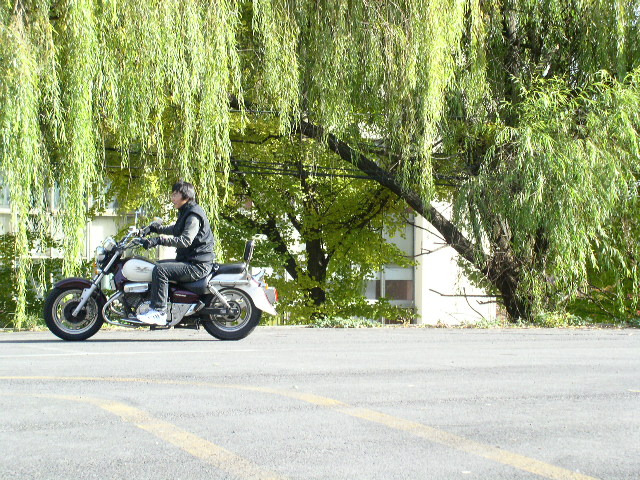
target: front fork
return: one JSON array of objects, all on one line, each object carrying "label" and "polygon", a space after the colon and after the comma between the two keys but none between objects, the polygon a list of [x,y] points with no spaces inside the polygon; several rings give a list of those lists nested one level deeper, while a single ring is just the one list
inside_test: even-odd
[{"label": "front fork", "polygon": [[72,315],[73,317],[77,317],[85,306],[89,299],[97,289],[99,284],[104,275],[102,271],[96,276],[95,276],[90,287],[84,289],[77,307],[73,310]]},{"label": "front fork", "polygon": [[108,272],[114,263],[120,256],[117,252],[111,259],[104,269],[100,269],[97,275],[93,278],[92,283],[90,287],[84,289],[79,302],[75,309],[73,310],[72,315],[73,317],[77,317],[80,313],[90,298],[98,288],[98,286],[105,275],[105,272]]}]

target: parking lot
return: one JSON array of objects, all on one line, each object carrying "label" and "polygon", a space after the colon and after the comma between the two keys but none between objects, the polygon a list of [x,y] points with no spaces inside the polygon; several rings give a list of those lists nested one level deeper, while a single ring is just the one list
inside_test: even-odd
[{"label": "parking lot", "polygon": [[233,479],[263,478],[286,479],[640,479],[640,336],[638,330],[561,330],[527,329],[487,330],[400,328],[342,330],[263,326],[241,342],[220,342],[201,331],[104,330],[86,342],[63,342],[47,332],[0,333],[0,479],[149,479]]}]

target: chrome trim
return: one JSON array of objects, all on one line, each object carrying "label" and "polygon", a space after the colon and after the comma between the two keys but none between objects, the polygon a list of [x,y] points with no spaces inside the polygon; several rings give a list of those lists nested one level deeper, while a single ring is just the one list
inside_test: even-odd
[{"label": "chrome trim", "polygon": [[187,314],[190,309],[195,308],[196,304],[171,303],[167,305],[167,309],[169,314],[170,322],[168,326],[173,326],[180,322]]},{"label": "chrome trim", "polygon": [[214,278],[210,281],[209,286],[212,282],[213,283],[220,286],[228,286],[241,285],[245,285],[250,284],[250,280],[246,279],[236,280],[224,280],[218,281]]},{"label": "chrome trim", "polygon": [[101,263],[106,257],[106,253],[107,253],[104,247],[100,246],[98,246],[95,251],[95,257],[96,263]]},{"label": "chrome trim", "polygon": [[135,318],[121,318],[121,321],[115,320],[110,319],[108,315],[107,316],[107,311],[111,304],[122,296],[123,296],[123,292],[118,292],[108,299],[108,300],[105,304],[102,311],[103,317],[106,322],[112,325],[126,327],[131,328],[135,328],[139,326],[147,325]]},{"label": "chrome trim", "polygon": [[111,252],[117,245],[117,244],[113,237],[109,236],[103,242],[103,246],[106,251],[107,252]]},{"label": "chrome trim", "polygon": [[138,282],[134,283],[129,283],[124,285],[123,289],[125,293],[140,293],[147,292],[149,289],[149,283],[145,282]]},{"label": "chrome trim", "polygon": [[214,285],[213,286],[214,281],[213,280],[209,282],[208,287],[210,292],[215,295],[218,299],[223,305],[227,309],[231,308],[229,304],[223,295],[216,289]]},{"label": "chrome trim", "polygon": [[97,284],[102,278],[105,275],[102,273],[100,273],[89,288],[85,288],[82,293],[80,300],[76,308],[73,310],[72,315],[73,317],[77,317],[88,301],[89,299],[98,287]]},{"label": "chrome trim", "polygon": [[195,304],[190,304],[191,306],[184,316],[188,316],[192,315],[202,309],[205,305],[201,300],[199,303]]}]

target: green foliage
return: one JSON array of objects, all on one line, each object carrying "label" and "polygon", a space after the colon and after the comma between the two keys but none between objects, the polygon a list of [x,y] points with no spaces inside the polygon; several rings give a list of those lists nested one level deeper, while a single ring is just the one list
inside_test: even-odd
[{"label": "green foliage", "polygon": [[[398,318],[406,315],[406,311],[392,306],[386,300],[370,303],[363,295],[367,280],[389,262],[408,267],[411,263],[398,248],[384,239],[384,234],[391,235],[405,226],[405,210],[397,199],[373,183],[354,178],[329,178],[315,175],[314,168],[319,165],[325,168],[338,163],[337,157],[315,142],[279,136],[276,123],[263,121],[249,124],[242,134],[232,136],[234,163],[238,170],[232,177],[232,197],[236,199],[223,212],[224,221],[220,230],[220,240],[227,257],[239,257],[244,240],[258,234],[266,235],[266,240],[258,244],[255,254],[255,264],[272,268],[275,276],[269,280],[280,292],[279,310],[299,323],[318,317],[356,316]],[[255,166],[277,164],[293,174],[276,178],[254,173],[251,166],[244,166],[249,158]]]},{"label": "green foliage", "polygon": [[578,316],[565,312],[545,312],[539,314],[534,317],[531,323],[532,326],[543,328],[562,328],[586,326],[590,323],[588,318]]},{"label": "green foliage", "polygon": [[[427,202],[435,194],[456,204],[455,227],[469,234],[473,244],[471,268],[503,299],[511,316],[531,318],[547,309],[560,309],[588,285],[590,272],[608,272],[620,299],[638,286],[635,219],[637,214],[633,172],[637,172],[638,96],[633,72],[640,64],[640,13],[635,2],[572,2],[527,0],[482,2],[415,1],[367,3],[332,1],[291,3],[277,0],[266,2],[277,20],[260,20],[255,36],[279,40],[263,45],[246,64],[258,71],[253,100],[284,115],[291,106],[301,105],[302,116],[349,143],[355,152],[364,152],[401,179],[408,193],[417,193]],[[459,188],[434,190],[432,173],[460,178]],[[289,60],[268,65],[269,77],[260,77],[261,59],[276,57]],[[272,100],[261,91],[277,91],[290,98]],[[299,78],[299,91],[277,88]],[[601,71],[611,72],[616,77],[595,77]],[[283,38],[269,30],[276,22]]]},{"label": "green foliage", "polygon": [[[16,235],[12,234],[0,235],[0,282],[4,287],[0,292],[0,328],[31,328],[43,323],[42,314],[43,305],[46,294],[51,290],[56,282],[64,277],[62,258],[38,258],[29,262],[29,269],[26,274],[27,286],[24,290],[24,314],[20,316],[18,307],[20,300],[21,290],[18,282],[19,262],[15,254]],[[30,252],[44,252],[52,248],[59,248],[61,244],[47,237],[40,238],[28,231],[28,247]],[[83,262],[79,272],[86,277],[91,276],[92,262]]]},{"label": "green foliage", "polygon": [[[228,93],[239,93],[239,65],[235,36],[238,29],[237,1],[231,0],[204,1],[184,0],[140,2],[136,0],[109,0],[98,2],[87,0],[37,0],[22,2],[2,0],[0,7],[0,173],[10,188],[17,257],[18,316],[24,315],[28,266],[27,217],[36,198],[35,213],[45,218],[46,210],[40,201],[46,188],[59,185],[62,206],[55,219],[63,233],[64,271],[71,273],[79,263],[89,197],[100,191],[105,160],[104,150],[115,149],[121,152],[119,168],[134,167],[133,174],[157,178],[142,192],[157,196],[159,183],[163,194],[178,177],[185,177],[199,185],[202,204],[214,214],[223,195],[217,188],[225,182],[229,149],[228,126]],[[136,165],[131,165],[129,154],[133,150],[138,156]]]},{"label": "green foliage", "polygon": [[[637,133],[640,126],[640,93],[637,74],[633,73],[623,82],[617,82],[605,74],[578,91],[560,79],[540,80],[521,93],[523,99],[518,106],[519,124],[512,127],[505,125],[498,128],[493,145],[488,151],[478,175],[463,188],[459,197],[458,212],[467,225],[480,238],[505,237],[521,275],[518,294],[531,297],[536,312],[559,308],[588,288],[590,279],[607,272],[608,281],[621,299],[632,293],[636,296],[640,277],[637,262],[640,256],[637,244],[640,207],[636,182],[640,164]],[[489,241],[490,248],[505,248],[499,241]],[[621,313],[625,306],[621,303],[614,311]]]},{"label": "green foliage", "polygon": [[[276,131],[289,134],[304,119],[351,145],[353,152],[370,155],[382,169],[400,180],[406,196],[417,195],[427,203],[437,195],[457,205],[456,229],[471,236],[475,269],[501,294],[513,317],[561,307],[587,284],[591,272],[608,277],[620,300],[637,289],[637,196],[632,191],[632,172],[637,172],[638,104],[637,72],[640,65],[640,12],[636,1],[491,0],[396,0],[392,1],[310,0],[103,0],[0,0],[0,174],[10,187],[16,245],[17,313],[24,316],[29,257],[27,234],[30,212],[46,218],[43,192],[59,183],[62,206],[55,220],[63,232],[64,271],[71,272],[78,261],[89,197],[97,191],[106,167],[121,169],[139,186],[140,198],[126,200],[127,192],[118,187],[124,204],[152,207],[179,176],[198,184],[201,202],[215,220],[227,195],[232,122],[228,95],[247,99],[279,120]],[[435,175],[455,176],[457,188],[435,188]],[[256,120],[241,112],[244,128]]]},{"label": "green foliage", "polygon": [[291,123],[287,119],[299,109],[313,121],[341,137],[359,136],[362,131],[383,139],[386,152],[396,158],[404,183],[416,186],[424,195],[432,193],[431,147],[438,140],[437,126],[441,119],[446,91],[454,79],[455,64],[465,26],[464,20],[470,9],[478,15],[478,4],[455,0],[410,1],[365,3],[340,0],[290,2],[283,0],[254,0],[253,27],[258,42],[254,60],[246,61],[257,73],[255,101],[274,107],[285,120],[285,127]]},{"label": "green foliage", "polygon": [[30,208],[32,195],[36,191],[35,198],[42,198],[38,194],[44,187],[42,181],[43,163],[41,147],[41,134],[38,122],[38,117],[41,98],[38,86],[37,49],[33,46],[30,33],[24,23],[10,14],[7,2],[1,2],[0,7],[0,18],[4,19],[0,33],[0,170],[2,177],[7,180],[13,202],[11,223],[16,232],[14,256],[16,257],[16,312],[19,318],[24,315],[26,306],[25,302],[26,288],[30,259],[28,253],[28,245],[26,219]]},{"label": "green foliage", "polygon": [[378,321],[372,321],[367,319],[361,318],[326,317],[314,320],[310,325],[316,328],[373,328],[382,327],[382,323]]}]

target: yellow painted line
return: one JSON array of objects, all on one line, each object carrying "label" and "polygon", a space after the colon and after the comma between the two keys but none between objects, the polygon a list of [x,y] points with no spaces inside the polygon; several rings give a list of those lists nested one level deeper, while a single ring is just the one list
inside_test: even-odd
[{"label": "yellow painted line", "polygon": [[325,407],[331,407],[348,406],[348,405],[336,400],[311,394],[287,390],[280,390],[262,387],[228,384],[217,384],[208,382],[170,380],[153,380],[136,378],[118,377],[90,377],[42,376],[0,376],[0,380],[43,380],[66,381],[112,382],[119,383],[144,383],[170,385],[183,385],[200,386],[214,388],[244,390],[271,394],[291,398]]},{"label": "yellow painted line", "polygon": [[635,390],[629,389],[629,392],[638,393],[640,393],[640,390]]},{"label": "yellow painted line", "polygon": [[219,469],[239,478],[261,480],[281,480],[285,478],[267,470],[262,469],[251,462],[209,441],[199,437],[170,423],[153,417],[142,410],[119,402],[105,400],[100,398],[57,395],[36,394],[31,396],[45,398],[52,398],[87,403],[98,407],[121,418],[125,421],[185,451],[195,457],[210,464]]},{"label": "yellow painted line", "polygon": [[305,402],[329,408],[348,407],[348,405],[337,400],[312,394],[287,390],[281,390],[262,387],[256,387],[237,385],[233,385],[228,388],[233,388],[271,394],[291,398]]},{"label": "yellow painted line", "polygon": [[598,480],[597,478],[585,475],[502,449],[471,440],[428,426],[372,410],[354,407],[334,399],[301,392],[243,385],[216,384],[208,382],[170,380],[155,380],[115,377],[70,377],[36,376],[0,376],[0,380],[48,380],[71,381],[130,382],[157,384],[202,386],[212,388],[220,388],[244,390],[270,394],[291,398],[330,409],[349,416],[385,426],[397,430],[461,451],[475,455],[553,480]]},{"label": "yellow painted line", "polygon": [[360,408],[346,408],[338,410],[347,415],[384,425],[390,428],[406,432],[411,434],[442,445],[469,453],[547,478],[559,480],[597,480],[592,477],[584,475],[518,454],[477,442],[428,426],[371,410]]}]

